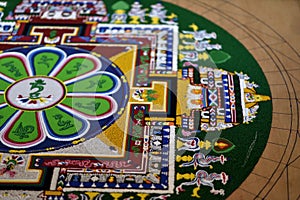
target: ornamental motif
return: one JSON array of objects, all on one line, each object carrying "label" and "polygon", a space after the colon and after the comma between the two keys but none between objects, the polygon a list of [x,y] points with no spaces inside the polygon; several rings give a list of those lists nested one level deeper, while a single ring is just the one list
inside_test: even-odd
[{"label": "ornamental motif", "polygon": [[126,81],[121,71],[108,60],[103,57],[99,57],[90,54],[86,51],[63,47],[32,47],[15,49],[5,52],[0,55],[0,129],[1,138],[0,151],[7,151],[11,148],[16,149],[25,149],[29,152],[33,146],[35,151],[40,151],[48,148],[55,149],[65,146],[72,145],[73,140],[91,138],[113,123],[120,113],[118,111],[126,105],[127,100],[125,97],[129,90]]}]

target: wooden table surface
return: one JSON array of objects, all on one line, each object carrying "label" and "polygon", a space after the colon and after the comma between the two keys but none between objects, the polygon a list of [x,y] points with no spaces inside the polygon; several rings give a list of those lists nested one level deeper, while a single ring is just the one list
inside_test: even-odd
[{"label": "wooden table surface", "polygon": [[177,0],[164,0],[167,2],[171,2],[195,12],[200,15],[210,20],[226,30],[235,37],[251,52],[262,68],[268,80],[272,92],[273,110],[273,120],[272,127],[268,143],[262,156],[251,174],[243,183],[229,198],[232,200],[265,199],[276,200],[293,200],[300,199],[300,145],[299,141],[300,111],[300,41],[300,1],[296,0],[233,0],[229,1],[217,0],[191,0],[187,1]]}]

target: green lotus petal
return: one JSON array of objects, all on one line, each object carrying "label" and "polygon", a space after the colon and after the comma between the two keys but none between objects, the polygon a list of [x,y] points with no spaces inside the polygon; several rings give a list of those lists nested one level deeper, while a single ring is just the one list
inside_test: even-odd
[{"label": "green lotus petal", "polygon": [[0,94],[0,105],[4,103],[6,103],[5,98],[3,94]]},{"label": "green lotus petal", "polygon": [[64,105],[78,112],[88,116],[100,116],[110,112],[111,108],[111,103],[110,99],[102,97],[96,97],[90,96],[92,97],[68,97],[61,103]]},{"label": "green lotus petal", "polygon": [[4,57],[0,58],[0,73],[1,73],[10,78],[16,80],[24,78],[28,76],[24,63],[18,57],[8,56],[9,57]]},{"label": "green lotus petal", "polygon": [[76,134],[83,128],[83,122],[75,118],[72,114],[68,113],[65,112],[57,108],[54,108],[47,110],[44,112],[46,120],[51,129],[51,131],[60,136],[68,136]]},{"label": "green lotus petal", "polygon": [[35,112],[24,112],[12,126],[8,133],[8,139],[17,143],[19,142],[21,143],[25,143],[32,142],[38,139],[40,136],[39,137],[40,132],[38,124],[39,123],[37,119],[36,121],[36,116]]},{"label": "green lotus petal", "polygon": [[95,64],[92,60],[85,58],[72,58],[74,59],[70,60],[56,76],[56,77],[62,81],[70,80],[71,79],[87,73],[93,71],[91,70],[95,69]]},{"label": "green lotus petal", "polygon": [[67,90],[68,92],[81,93],[91,92],[102,93],[109,91],[115,86],[115,84],[111,77],[109,75],[105,74],[102,74],[98,75],[92,76],[88,78],[74,83],[67,86]]},{"label": "green lotus petal", "polygon": [[[16,110],[8,106],[1,108],[0,111],[0,127],[2,127],[11,117],[16,111]],[[0,104],[2,103],[3,99],[2,95],[3,96],[2,94],[0,97],[1,98],[1,102]]]},{"label": "green lotus petal", "polygon": [[7,87],[8,88],[10,84],[10,83],[6,81],[4,81],[4,80],[0,78],[0,91],[5,91]]},{"label": "green lotus petal", "polygon": [[51,70],[56,66],[58,61],[59,61],[60,57],[59,55],[52,52],[42,52],[44,53],[40,53],[35,56],[34,55],[33,61],[34,59],[34,66],[36,74],[37,75],[48,75]]}]

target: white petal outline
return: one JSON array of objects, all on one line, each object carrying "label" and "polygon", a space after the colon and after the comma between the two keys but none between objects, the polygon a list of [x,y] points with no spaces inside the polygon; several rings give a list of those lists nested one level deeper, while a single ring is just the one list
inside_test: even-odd
[{"label": "white petal outline", "polygon": [[[6,52],[2,54],[0,54],[0,59],[4,57],[12,57],[21,59],[21,60],[23,63],[25,70],[26,71],[28,76],[33,76],[33,72],[30,67],[29,64],[29,63],[26,56],[23,54],[16,52]],[[13,79],[0,72],[0,77],[5,80],[11,83],[15,82],[16,80]]]},{"label": "white petal outline", "polygon": [[23,113],[26,113],[23,111],[17,111],[13,116],[7,123],[1,132],[1,139],[3,144],[11,148],[18,149],[26,149],[31,147],[36,146],[43,142],[46,139],[46,135],[44,131],[43,130],[42,126],[39,122],[41,119],[38,111],[36,114],[36,116],[38,120],[36,122],[38,126],[39,129],[40,127],[41,138],[37,141],[35,140],[26,145],[17,146],[16,143],[12,143],[6,140],[4,136],[6,135],[4,133],[12,126],[16,123]]},{"label": "white petal outline", "polygon": [[115,114],[116,113],[118,109],[118,105],[114,98],[113,98],[109,96],[97,96],[93,95],[88,96],[85,94],[84,96],[78,95],[77,96],[75,95],[74,97],[88,97],[101,98],[101,97],[105,99],[109,99],[112,105],[111,111],[105,114],[104,114],[97,116],[92,116],[81,112],[77,110],[64,105],[63,106],[63,102],[56,107],[58,107],[71,113],[76,113],[77,116],[81,116],[79,117],[82,118],[89,120],[99,120],[107,118]]},{"label": "white petal outline", "polygon": [[[84,122],[82,123],[86,123],[87,126],[86,126],[84,131],[79,135],[77,135],[74,137],[67,138],[59,137],[53,137],[48,131],[47,126],[46,128],[45,118],[46,118],[42,113],[41,111],[42,118],[41,116],[42,119],[43,129],[45,132],[48,138],[49,138],[55,141],[62,141],[66,142],[75,140],[80,138],[84,136],[90,129],[90,124],[86,119],[80,118],[82,117],[77,115],[75,116]],[[66,110],[63,110],[62,108],[62,112],[66,111],[68,114],[72,114]],[[74,115],[77,113],[71,113]]]},{"label": "white petal outline", "polygon": [[87,57],[95,63],[94,69],[91,70],[84,74],[78,75],[80,76],[75,76],[75,77],[70,79],[66,81],[63,82],[66,84],[67,84],[70,82],[77,81],[83,79],[87,77],[94,72],[98,71],[102,68],[102,64],[99,58],[96,57],[92,55],[85,53],[78,53],[68,56],[66,60],[60,65],[55,68],[49,75],[49,76],[56,77],[64,68],[69,62],[75,58],[87,58]]},{"label": "white petal outline", "polygon": [[[51,72],[48,74],[52,74],[50,73],[52,72],[61,65],[67,56],[65,52],[62,50],[58,48],[54,47],[39,47],[39,48],[32,50],[27,54],[27,58],[28,66],[30,65],[30,69],[32,74],[29,76],[37,75],[34,73],[33,72],[32,68],[35,68],[34,64],[33,62],[31,67],[29,60],[32,60],[32,62],[34,58],[32,58],[35,53],[39,51],[41,52],[45,52],[50,51],[59,52],[62,56],[58,62],[57,66],[55,66]],[[39,53],[35,54],[38,55],[38,54]]]},{"label": "white petal outline", "polygon": [[1,103],[3,104],[0,104],[0,109],[5,107],[9,104],[5,103]]},{"label": "white petal outline", "polygon": [[15,80],[10,78],[0,72],[0,78],[12,84],[13,83],[17,80]]},{"label": "white petal outline", "polygon": [[[92,74],[87,77],[86,78],[77,80],[75,79],[67,84],[65,83],[67,86],[72,84],[77,85],[75,84],[80,84],[80,81],[84,81],[84,80],[92,77],[95,76],[104,74],[109,76],[113,78],[116,83],[116,84],[111,91],[107,92],[98,92],[98,93],[95,91],[96,92],[91,95],[97,96],[101,96],[108,95],[112,94],[116,92],[120,89],[121,85],[121,79],[120,81],[119,77],[112,73],[104,71],[100,71],[102,72],[99,72]],[[81,93],[71,92],[66,95],[68,96],[75,96],[79,94],[80,95],[89,95],[89,92],[85,93]]]}]

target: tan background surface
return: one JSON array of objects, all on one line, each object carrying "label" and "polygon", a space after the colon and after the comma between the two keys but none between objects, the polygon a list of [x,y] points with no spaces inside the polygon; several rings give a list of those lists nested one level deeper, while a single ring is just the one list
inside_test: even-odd
[{"label": "tan background surface", "polygon": [[225,29],[239,40],[252,54],[256,59],[262,68],[268,80],[272,92],[273,104],[273,120],[271,132],[267,146],[261,158],[252,173],[244,182],[229,198],[231,200],[265,199],[274,200],[293,200],[300,199],[300,147],[299,138],[300,134],[299,130],[300,88],[300,0],[233,0],[229,1],[217,0],[165,0],[193,11],[205,17]]}]

